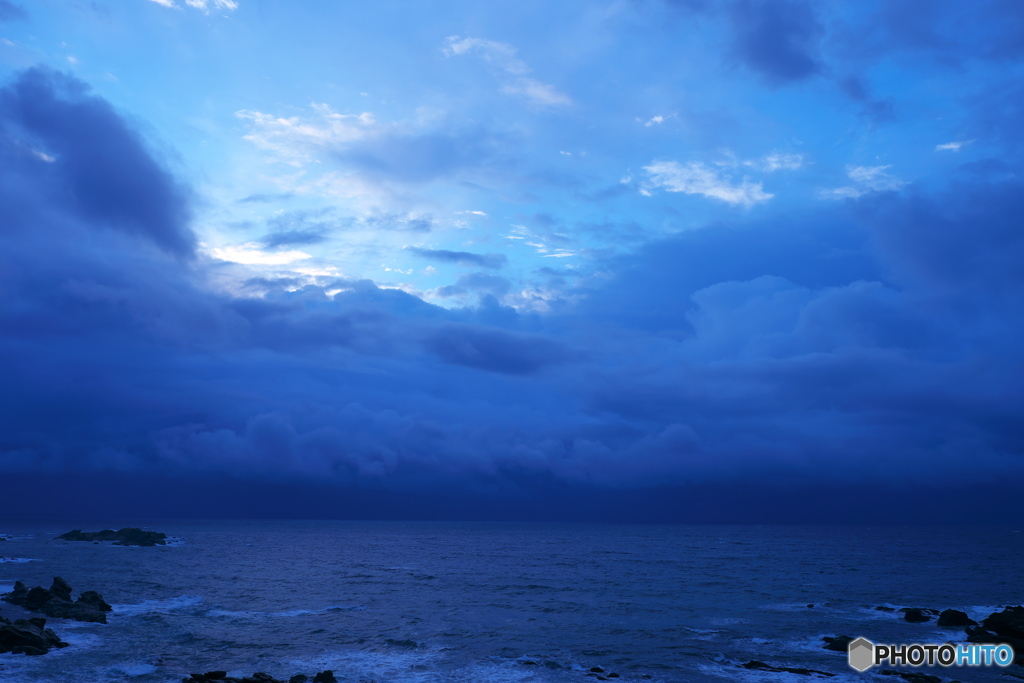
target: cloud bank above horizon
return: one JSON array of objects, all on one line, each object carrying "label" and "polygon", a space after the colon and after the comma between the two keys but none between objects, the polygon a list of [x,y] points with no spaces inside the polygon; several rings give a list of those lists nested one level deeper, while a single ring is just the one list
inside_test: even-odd
[{"label": "cloud bank above horizon", "polygon": [[[385,9],[142,0],[136,4],[45,9],[0,2],[4,80],[0,90],[0,331],[0,473],[108,472],[322,482],[389,491],[459,490],[500,498],[552,481],[598,491],[701,484],[946,487],[1024,484],[1024,250],[1020,63],[1024,9],[996,0],[968,14],[957,3],[881,2],[844,7],[792,1],[610,3],[552,10],[543,29],[532,31],[541,3],[475,8],[455,1],[433,15],[413,5],[387,40]],[[187,50],[134,60],[130,44],[187,45]],[[123,35],[125,48],[110,48],[102,37]]]}]

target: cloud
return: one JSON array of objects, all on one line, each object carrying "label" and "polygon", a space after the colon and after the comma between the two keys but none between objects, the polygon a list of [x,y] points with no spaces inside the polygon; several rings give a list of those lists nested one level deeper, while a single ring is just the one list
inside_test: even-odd
[{"label": "cloud", "polygon": [[405,247],[406,250],[428,260],[494,269],[500,269],[509,261],[504,254],[478,254],[467,252],[429,249],[414,247]]},{"label": "cloud", "polygon": [[372,113],[340,114],[325,104],[313,104],[310,116],[282,117],[251,110],[238,111],[235,115],[249,124],[249,131],[244,137],[258,148],[271,152],[276,160],[309,171],[322,164],[340,169],[340,174],[329,170],[322,173],[317,180],[302,180],[304,190],[357,198],[387,194],[392,186],[418,185],[487,167],[499,154],[501,139],[478,125],[456,125],[441,113],[412,121],[389,123],[378,121]]},{"label": "cloud", "polygon": [[[1024,322],[1024,236],[1019,229],[1024,197],[1020,175],[961,174],[932,191],[881,192],[896,182],[886,166],[850,166],[850,187],[868,191],[854,204],[821,203],[780,212],[733,213],[727,219],[639,245],[628,254],[596,256],[593,270],[573,276],[570,293],[551,292],[548,312],[519,312],[498,300],[528,295],[494,273],[467,273],[453,284],[474,304],[441,308],[407,292],[356,279],[252,278],[244,295],[228,294],[208,284],[232,264],[192,256],[189,195],[126,119],[72,76],[31,69],[0,89],[0,371],[0,466],[8,483],[15,469],[54,478],[117,472],[194,481],[207,476],[266,481],[305,481],[406,494],[478,491],[499,498],[512,489],[529,499],[546,487],[578,487],[605,502],[609,491],[636,488],[641,499],[656,487],[801,487],[828,497],[854,483],[876,493],[895,479],[908,491],[943,496],[965,484],[1024,483],[1024,429],[1012,407],[1021,404]],[[707,185],[743,188],[720,168],[698,165],[698,184],[677,162],[666,162],[658,188],[699,193]],[[281,253],[256,244],[227,246],[230,256],[257,259]],[[280,225],[287,230],[334,217],[292,214]],[[522,222],[553,231],[552,219],[536,215]],[[956,512],[990,519],[990,508]],[[525,227],[516,237],[537,240]]]},{"label": "cloud", "polygon": [[208,253],[215,258],[224,261],[249,265],[285,265],[311,258],[310,254],[296,250],[267,252],[263,249],[269,245],[253,242],[209,249]]},{"label": "cloud", "polygon": [[872,192],[882,192],[898,190],[907,185],[907,182],[891,176],[886,172],[892,165],[870,166],[847,166],[847,176],[854,181],[855,185],[819,190],[819,197],[826,199],[854,199]]},{"label": "cloud", "polygon": [[965,141],[954,141],[936,145],[935,151],[946,151],[959,152],[964,147],[974,142],[973,140],[967,140]]},{"label": "cloud", "polygon": [[28,21],[28,13],[20,6],[13,3],[8,0],[0,0],[0,22],[9,21]]},{"label": "cloud", "polygon": [[[212,10],[216,10],[233,11],[239,7],[237,0],[183,0],[185,5],[202,11],[207,14]],[[151,1],[168,8],[180,9],[181,7],[173,0],[151,0]]]},{"label": "cloud", "polygon": [[760,159],[742,162],[747,166],[751,167],[764,172],[774,172],[782,170],[797,170],[803,167],[804,161],[803,155],[795,154],[771,153]]},{"label": "cloud", "polygon": [[730,15],[734,36],[733,53],[741,62],[773,84],[786,84],[806,79],[821,72],[822,65],[817,54],[817,44],[823,33],[822,27],[809,4],[801,1],[777,0],[739,0],[733,4]]},{"label": "cloud", "polygon": [[644,184],[645,191],[660,189],[674,193],[697,194],[729,203],[750,207],[758,203],[771,199],[774,195],[764,192],[762,183],[754,183],[745,178],[737,184],[729,178],[724,177],[720,171],[700,162],[690,162],[684,165],[674,161],[657,161],[643,168],[648,173],[648,179]]},{"label": "cloud", "polygon": [[85,84],[62,73],[34,67],[0,92],[0,116],[4,116],[7,138],[45,164],[53,191],[69,193],[78,212],[96,224],[110,230],[137,236],[169,252],[186,257],[194,252],[194,237],[188,225],[190,214],[186,190],[159,164],[155,162],[141,139],[117,114],[107,102],[91,94]]},{"label": "cloud", "polygon": [[475,54],[500,71],[505,78],[500,90],[505,94],[521,97],[533,104],[547,108],[571,105],[572,99],[551,85],[539,81],[528,75],[532,70],[521,60],[517,57],[517,51],[512,45],[484,39],[449,36],[441,50],[446,57]]},{"label": "cloud", "polygon": [[445,362],[502,374],[520,375],[533,373],[548,365],[565,361],[568,356],[566,349],[560,344],[540,337],[511,333],[505,331],[465,325],[448,325],[441,328],[426,340],[425,346]]}]

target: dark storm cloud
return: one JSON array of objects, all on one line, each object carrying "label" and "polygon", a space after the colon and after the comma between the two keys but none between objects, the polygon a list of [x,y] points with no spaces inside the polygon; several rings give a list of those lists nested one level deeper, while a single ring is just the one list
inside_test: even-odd
[{"label": "dark storm cloud", "polygon": [[4,476],[114,471],[126,477],[219,477],[325,483],[400,493],[452,492],[493,499],[539,491],[601,491],[679,485],[688,491],[796,486],[805,491],[866,491],[896,480],[917,496],[999,481],[1011,487],[1024,481],[1024,352],[1023,187],[1012,159],[962,169],[936,193],[917,188],[690,230],[597,264],[600,277],[572,276],[579,301],[544,315],[522,313],[497,302],[509,281],[487,273],[468,273],[454,285],[482,295],[478,306],[449,310],[367,280],[344,280],[301,288],[297,280],[251,280],[245,285],[264,296],[233,297],[207,289],[204,261],[191,258],[187,197],[121,116],[70,76],[29,70],[0,92],[0,462]]},{"label": "dark storm cloud", "polygon": [[508,260],[504,254],[477,254],[468,252],[428,249],[413,247],[406,247],[405,249],[423,258],[439,262],[473,266],[494,269],[499,269],[506,265]]},{"label": "dark storm cloud", "polygon": [[6,0],[0,0],[0,22],[5,21],[24,21],[28,20],[28,14],[22,7]]},{"label": "dark storm cloud", "polygon": [[27,71],[0,93],[0,115],[4,123],[5,145],[12,156],[20,154],[23,163],[45,164],[36,171],[54,191],[53,201],[59,205],[73,204],[73,210],[85,219],[108,228],[143,237],[180,257],[193,254],[194,238],[188,226],[189,213],[184,191],[167,171],[154,161],[138,137],[103,99],[91,95],[83,83],[60,73],[38,68]]},{"label": "dark storm cloud", "polygon": [[546,365],[566,360],[568,354],[562,345],[544,338],[511,333],[506,331],[463,325],[450,325],[439,328],[426,342],[426,347],[446,362],[498,373],[511,374],[526,374],[536,371]]},{"label": "dark storm cloud", "polygon": [[821,38],[822,28],[810,5],[804,2],[781,0],[740,0],[731,7],[730,17],[734,32],[734,55],[749,68],[759,73],[771,83],[784,84],[805,79],[819,73],[822,68],[817,52],[816,44]]}]

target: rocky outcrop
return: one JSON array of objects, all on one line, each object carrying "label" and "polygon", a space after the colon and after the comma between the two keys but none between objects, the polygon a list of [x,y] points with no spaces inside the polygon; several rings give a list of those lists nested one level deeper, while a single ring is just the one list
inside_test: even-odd
[{"label": "rocky outcrop", "polygon": [[139,528],[123,528],[117,531],[108,529],[96,532],[84,532],[80,530],[73,530],[57,537],[58,540],[75,541],[113,541],[114,545],[131,546],[146,546],[165,545],[167,537],[164,533],[143,530]]},{"label": "rocky outcrop", "polygon": [[1024,606],[1013,606],[1005,608],[1002,612],[993,613],[983,620],[980,626],[966,629],[967,638],[968,642],[997,644],[1004,643],[1012,646],[1016,654],[1015,661],[1017,665],[1024,665]]},{"label": "rocky outcrop", "polygon": [[316,674],[311,677],[304,674],[297,674],[286,681],[275,678],[263,672],[258,672],[244,678],[228,677],[226,671],[215,671],[199,674],[193,674],[188,678],[183,678],[183,683],[337,683],[337,679],[330,669]]},{"label": "rocky outcrop", "polygon": [[41,618],[19,619],[12,622],[0,616],[0,653],[7,653],[33,655],[44,655],[52,648],[61,648],[67,646],[53,631],[45,627],[46,621]]},{"label": "rocky outcrop", "polygon": [[55,577],[53,583],[49,589],[37,586],[29,590],[23,582],[15,582],[14,590],[0,598],[8,603],[20,606],[30,611],[40,612],[52,618],[62,618],[88,622],[107,623],[106,613],[112,610],[111,606],[105,602],[100,594],[94,591],[87,591],[81,594],[76,601],[72,602],[72,588],[62,577]]},{"label": "rocky outcrop", "polygon": [[941,627],[955,627],[978,626],[977,622],[969,618],[966,613],[958,610],[948,609],[941,612],[937,621],[937,625]]}]

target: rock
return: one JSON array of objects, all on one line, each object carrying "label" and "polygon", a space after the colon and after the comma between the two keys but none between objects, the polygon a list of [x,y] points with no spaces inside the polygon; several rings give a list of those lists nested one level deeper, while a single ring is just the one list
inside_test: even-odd
[{"label": "rock", "polygon": [[987,618],[983,620],[982,625],[986,629],[1000,635],[1017,639],[1024,639],[1024,606],[1018,606],[1014,607],[1007,607],[1001,612],[991,614]]},{"label": "rock", "polygon": [[104,612],[108,612],[112,611],[112,606],[105,602],[105,601],[99,593],[95,591],[85,591],[80,596],[76,602],[91,606]]},{"label": "rock", "polygon": [[74,530],[61,535],[55,538],[60,540],[73,541],[113,541],[115,545],[132,546],[146,546],[165,545],[167,537],[164,533],[143,530],[139,528],[123,528],[117,531],[109,530],[109,529],[96,532],[83,532],[79,530]]},{"label": "rock", "polygon": [[898,676],[912,683],[942,683],[942,679],[936,676],[930,675],[920,672],[903,672],[892,670],[883,670],[879,673],[883,675]]},{"label": "rock", "polygon": [[941,627],[952,627],[977,626],[978,623],[969,618],[966,613],[958,610],[948,609],[941,612],[937,621],[937,625]]},{"label": "rock", "polygon": [[915,608],[906,608],[904,615],[904,620],[914,623],[922,623],[930,621],[930,618],[923,609]]},{"label": "rock", "polygon": [[337,679],[334,675],[332,670],[325,670],[315,675],[312,680],[312,683],[337,683]]},{"label": "rock", "polygon": [[1012,646],[1016,654],[1015,661],[1018,665],[1024,665],[1024,606],[1006,607],[1002,612],[991,614],[983,620],[981,626],[965,628],[968,642],[996,644],[1005,643]]},{"label": "rock", "polygon": [[602,674],[605,672],[604,671],[601,667],[597,667],[596,666],[589,669],[589,671],[595,673]]},{"label": "rock", "polygon": [[760,661],[753,660],[741,665],[744,669],[758,670],[774,672],[781,672],[792,673],[802,675],[817,675],[825,677],[834,677],[835,674],[827,672],[803,668],[783,667],[778,667],[772,666]]},{"label": "rock", "polygon": [[851,637],[847,636],[838,636],[834,637],[824,637],[823,639],[827,644],[822,648],[828,650],[846,653],[848,650],[849,643],[855,640]]},{"label": "rock", "polygon": [[93,591],[84,592],[75,603],[71,602],[72,587],[62,577],[55,577],[50,590],[38,586],[29,590],[21,581],[16,582],[13,591],[3,596],[3,600],[31,611],[40,612],[52,618],[62,618],[95,623],[106,623],[106,612],[112,608],[105,602],[100,594]]},{"label": "rock", "polygon": [[[184,683],[286,683],[263,672],[256,672],[250,677],[237,678],[227,676],[226,671],[213,671],[205,673],[192,673],[189,678],[182,679]],[[288,679],[287,683],[337,683],[337,679],[331,670],[326,670],[316,674],[312,679],[306,674],[297,674]]]},{"label": "rock", "polygon": [[49,591],[60,600],[70,602],[71,600],[72,587],[61,577],[55,577]]},{"label": "rock", "polygon": [[0,652],[10,652],[17,654],[42,655],[54,647],[59,648],[66,647],[67,643],[62,642],[53,631],[45,627],[46,621],[40,618],[24,619],[19,619],[13,622],[0,617]]},{"label": "rock", "polygon": [[298,674],[290,678],[288,683],[306,683],[309,681],[309,677],[303,674]]}]

